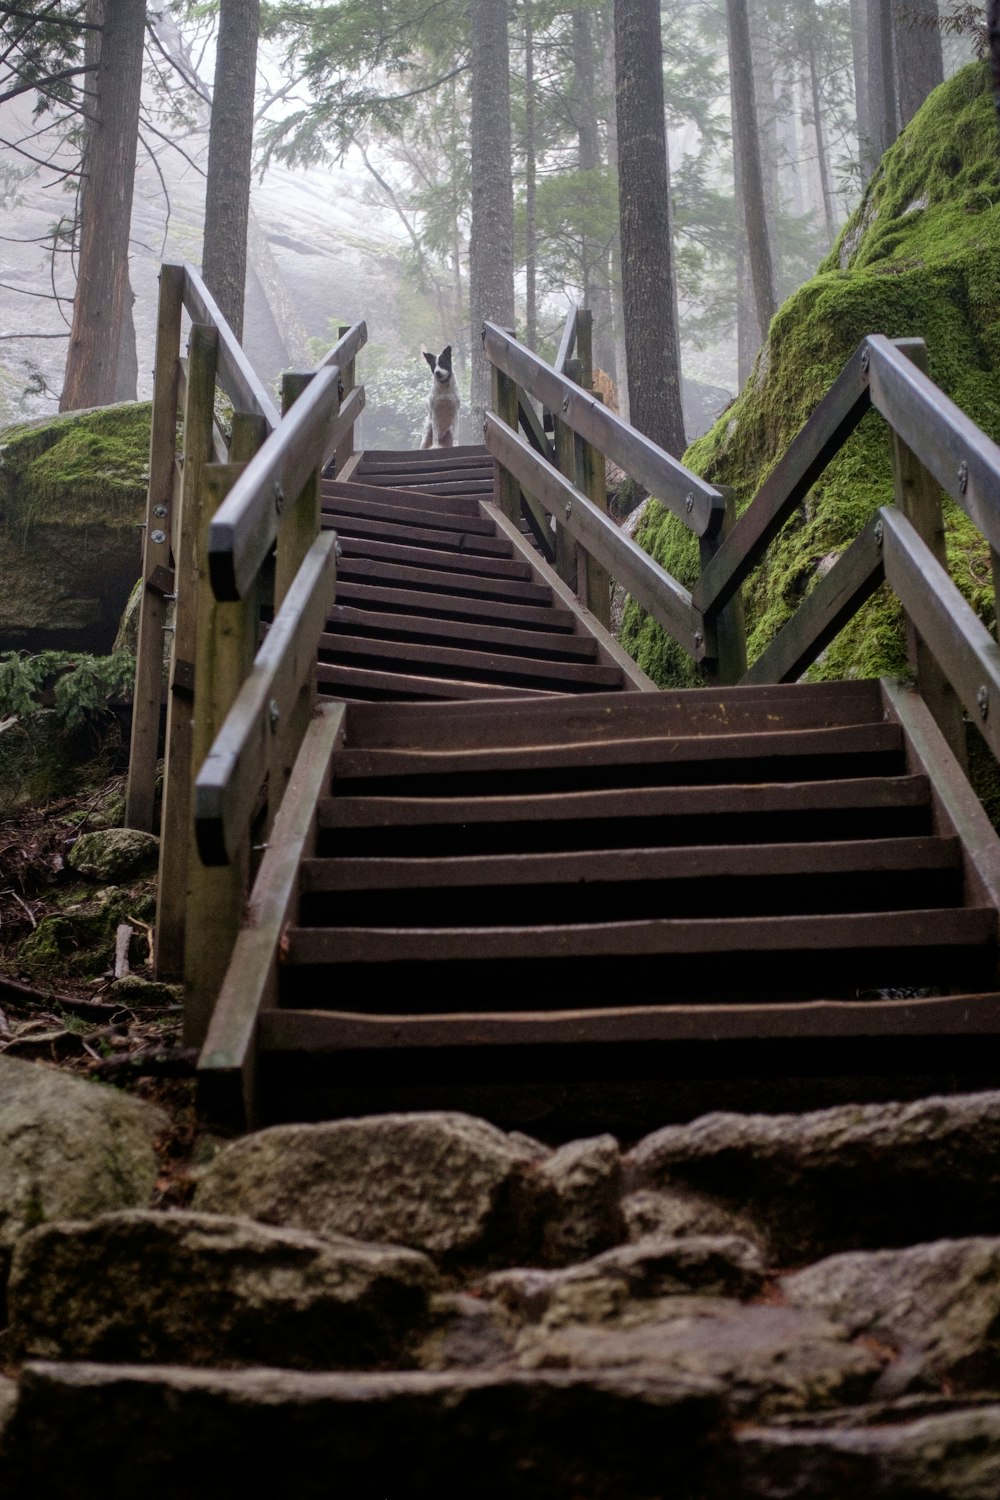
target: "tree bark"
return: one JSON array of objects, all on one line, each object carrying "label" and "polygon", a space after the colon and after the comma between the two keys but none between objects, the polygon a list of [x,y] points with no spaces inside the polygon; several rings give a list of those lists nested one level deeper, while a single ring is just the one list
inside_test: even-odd
[{"label": "tree bark", "polygon": [[677,457],[685,448],[681,392],[679,335],[676,321],[668,164],[664,112],[662,49],[658,0],[614,0],[619,189],[624,319],[630,420],[643,434]]},{"label": "tree bark", "polygon": [[828,242],[832,244],[836,231],[836,226],[827,150],[823,127],[823,111],[815,49],[814,33],[810,29],[808,45],[808,60],[810,88],[818,170]]},{"label": "tree bark", "polygon": [[105,0],[99,64],[89,107],[93,114],[84,155],[85,182],[81,198],[78,274],[73,318],[60,411],[111,404],[115,399],[121,334],[129,297],[128,251],[138,131],[145,21],[145,0]]},{"label": "tree bark", "polygon": [[489,403],[489,367],[481,343],[481,328],[487,319],[508,330],[514,327],[513,191],[512,187],[509,43],[506,0],[473,0],[471,12],[471,93],[470,146],[472,182],[470,240],[471,406],[473,441],[480,441],[484,412]]},{"label": "tree bark", "polygon": [[219,21],[208,154],[202,272],[204,281],[237,339],[242,339],[246,282],[248,221],[251,183],[257,48],[259,27],[259,0],[220,0]]},{"label": "tree bark", "polygon": [[862,184],[866,183],[870,175],[871,141],[871,119],[868,96],[868,73],[867,0],[850,0],[852,52],[859,162]]},{"label": "tree bark", "polygon": [[537,349],[538,336],[537,315],[537,221],[536,206],[537,182],[535,132],[535,95],[533,9],[532,0],[524,0],[523,9],[524,29],[525,77],[525,256],[526,282],[526,343],[531,350]]},{"label": "tree bark", "polygon": [[938,25],[938,8],[936,0],[905,0],[896,10],[895,40],[896,82],[900,128],[909,122],[932,90],[942,82],[944,77],[941,31]]},{"label": "tree bark", "polygon": [[[593,32],[593,16],[589,9],[577,8],[573,13],[574,96],[573,103],[578,143],[578,163],[581,171],[597,174],[602,166],[597,107],[597,73]],[[593,348],[595,364],[614,378],[614,342],[609,280],[609,252],[604,240],[585,234],[583,253],[589,289],[584,301],[593,314]]]},{"label": "tree bark", "polygon": [[867,0],[868,32],[868,65],[867,70],[869,117],[869,148],[865,178],[866,182],[878,165],[882,156],[897,137],[897,108],[895,82],[892,0]]},{"label": "tree bark", "polygon": [[747,0],[727,0],[730,70],[735,133],[742,170],[742,210],[746,233],[751,280],[758,322],[763,340],[776,309],[776,299],[757,121]]}]

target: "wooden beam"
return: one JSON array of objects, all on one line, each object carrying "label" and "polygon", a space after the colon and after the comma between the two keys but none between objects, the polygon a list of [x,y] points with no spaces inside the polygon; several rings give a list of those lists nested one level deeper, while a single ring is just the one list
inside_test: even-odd
[{"label": "wooden beam", "polygon": [[335,588],[335,534],[326,533],[317,538],[273,622],[226,719],[200,769],[195,786],[194,811],[199,853],[206,865],[225,863],[235,855],[257,806],[260,792],[271,766],[271,743],[277,724],[293,710],[305,683],[311,683],[315,669],[316,644],[333,600]]},{"label": "wooden beam", "polygon": [[590,502],[589,498],[555,470],[549,469],[524,440],[487,414],[486,444],[495,455],[590,554],[594,555],[663,628],[698,661],[704,656],[704,644],[695,638],[703,631],[703,620],[692,607],[690,594],[624,532]]},{"label": "wooden beam", "polygon": [[883,581],[880,520],[876,516],[868,523],[825,576],[813,588],[793,615],[741,680],[745,684],[772,682],[794,682],[836,635]]},{"label": "wooden beam", "polygon": [[143,554],[142,590],[138,628],[125,819],[125,826],[156,832],[155,787],[163,691],[164,632],[168,611],[164,590],[153,582],[170,573],[173,593],[171,545],[175,471],[180,336],[184,272],[181,266],[163,265],[160,274],[149,470]]},{"label": "wooden beam", "polygon": [[870,400],[863,344],[847,363],[735,524],[714,558],[705,566],[692,593],[697,609],[715,611],[726,604],[760,560],[768,546],[806,496],[810,488],[867,412]]},{"label": "wooden beam", "polygon": [[611,411],[599,399],[551,367],[494,324],[484,324],[484,345],[488,358],[575,431],[633,477],[698,535],[717,530],[723,522],[723,503],[719,492]]},{"label": "wooden beam", "polygon": [[277,1002],[279,945],[283,930],[296,915],[298,871],[301,859],[314,847],[316,806],[319,796],[329,782],[331,756],[342,735],[345,712],[344,704],[321,704],[305,738],[251,893],[246,922],[239,934],[209,1027],[198,1065],[199,1104],[212,1122],[242,1129],[255,1124],[256,1036],[260,1012]]},{"label": "wooden beam", "polygon": [[237,410],[250,411],[262,416],[271,431],[279,424],[280,416],[273,401],[262,384],[244,352],[198,272],[188,263],[179,268],[184,276],[183,302],[193,322],[211,325],[218,331],[218,381]]}]

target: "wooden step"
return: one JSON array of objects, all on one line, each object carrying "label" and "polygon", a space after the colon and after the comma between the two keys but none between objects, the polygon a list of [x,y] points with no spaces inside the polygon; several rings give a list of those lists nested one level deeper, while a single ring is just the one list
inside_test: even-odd
[{"label": "wooden step", "polygon": [[478,499],[455,496],[436,496],[432,499],[425,487],[410,489],[405,486],[388,487],[352,480],[348,481],[324,481],[321,490],[322,508],[334,510],[341,504],[377,505],[404,519],[409,513],[419,522],[433,516],[439,518],[442,526],[465,518],[472,522],[482,522],[486,529],[495,532],[495,525],[483,516]]},{"label": "wooden step", "polygon": [[542,594],[531,602],[510,603],[463,594],[454,594],[369,582],[365,579],[346,578],[342,572],[338,578],[337,599],[340,604],[382,612],[410,614],[436,620],[472,622],[487,627],[492,623],[525,631],[572,631],[576,620],[571,611],[550,604],[551,595]]},{"label": "wooden step", "polygon": [[[561,633],[555,629],[507,628],[499,624],[490,625],[361,608],[354,605],[341,604],[334,607],[328,619],[328,630],[429,643],[445,642],[463,645],[467,649],[508,651],[559,661],[566,660],[591,661],[596,658],[596,644],[590,636],[571,634],[568,626]],[[337,638],[331,633],[324,633],[319,642],[321,652]]]}]

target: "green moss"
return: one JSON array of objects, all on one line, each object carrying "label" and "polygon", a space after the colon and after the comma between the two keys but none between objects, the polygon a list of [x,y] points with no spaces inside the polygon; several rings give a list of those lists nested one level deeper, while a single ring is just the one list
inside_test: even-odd
[{"label": "green moss", "polygon": [[[989,435],[1000,442],[1000,186],[995,113],[985,64],[973,63],[935,90],[879,166],[862,202],[817,273],[781,306],[747,386],[714,427],[688,449],[683,461],[710,482],[734,488],[738,511],[745,507],[864,337],[873,333],[926,340],[931,378]],[[889,435],[881,417],[872,411],[828,466],[744,589],[750,662],[760,654],[815,582],[820,565],[843,550],[879,506],[892,500]],[[848,625],[807,674],[814,678],[894,674],[906,668],[900,607],[883,588]],[[974,526],[948,501],[945,518],[951,575],[969,602],[989,625],[996,619],[986,543]],[[660,686],[694,684],[700,676],[685,654],[631,601],[627,602],[621,641]],[[635,539],[688,588],[698,576],[697,543],[663,507],[652,501]]]},{"label": "green moss", "polygon": [[34,525],[58,520],[65,509],[67,492],[73,492],[74,524],[132,525],[147,484],[151,407],[149,403],[128,403],[5,429],[0,435],[0,519],[8,532],[22,543]]},{"label": "green moss", "polygon": [[90,900],[76,903],[62,912],[45,917],[17,949],[18,971],[37,981],[69,975],[79,979],[89,979],[105,973],[113,967],[117,926],[131,916],[150,923],[155,917],[155,882],[147,881],[136,887],[100,891]]}]

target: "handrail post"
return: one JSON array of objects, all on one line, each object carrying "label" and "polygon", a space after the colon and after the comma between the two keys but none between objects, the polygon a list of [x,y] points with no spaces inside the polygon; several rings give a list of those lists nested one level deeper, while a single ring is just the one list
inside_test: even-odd
[{"label": "handrail post", "polygon": [[[491,405],[496,416],[517,432],[519,418],[518,391],[516,383],[491,363]],[[495,488],[495,499],[499,509],[513,524],[518,525],[520,520],[520,487],[511,474],[501,465],[497,464]]]},{"label": "handrail post", "polygon": [[[260,624],[260,588],[252,588],[240,601],[217,601],[211,588],[208,569],[208,535],[210,519],[245,466],[267,436],[264,418],[239,412],[233,417],[229,464],[208,465],[205,470],[198,543],[199,565],[192,762],[195,778],[251,666],[257,650]],[[236,938],[249,881],[250,852],[249,841],[226,866],[208,868],[201,862],[195,846],[189,853],[184,949],[184,1044],[201,1046]]]},{"label": "handrail post", "polygon": [[[584,552],[583,567],[578,568],[581,601],[605,628],[611,629],[610,574],[594,557]],[[595,506],[607,514],[608,507],[606,457],[600,450],[584,439],[579,440],[579,486]],[[581,384],[588,392],[593,390],[592,328],[594,315],[590,309],[579,309],[577,320],[577,348],[581,370]],[[595,400],[603,399],[594,392]]]},{"label": "handrail post", "polygon": [[193,849],[192,798],[192,709],[196,637],[199,510],[204,468],[212,458],[215,384],[218,334],[212,325],[194,324],[190,331],[183,430],[184,445],[175,554],[175,612],[170,668],[156,928],[156,977],[179,978],[183,972],[184,940],[189,852]]},{"label": "handrail post", "polygon": [[[934,478],[894,429],[890,428],[895,503],[947,573],[948,569],[941,491]],[[962,705],[945,672],[906,616],[907,657],[918,688],[961,767],[967,768],[966,734]],[[902,346],[902,351],[921,372],[927,375],[928,361],[926,345],[913,339]]]},{"label": "handrail post", "polygon": [[[339,474],[354,453],[354,431],[353,426],[336,449],[334,463],[334,474]],[[341,407],[348,394],[354,389],[356,381],[355,361],[352,357],[341,369],[339,392],[339,403]],[[350,325],[339,325],[338,330],[338,338],[343,338],[350,330]]]},{"label": "handrail post", "polygon": [[171,521],[176,473],[176,433],[179,384],[179,355],[184,273],[181,266],[163,265],[160,274],[148,486],[129,761],[124,822],[127,827],[155,832],[155,780],[163,691],[164,636],[168,597],[172,594]]},{"label": "handrail post", "polygon": [[[579,485],[581,462],[579,448],[581,441],[570,426],[555,415],[554,420],[554,444],[557,468],[562,475],[575,485]],[[578,573],[579,565],[577,545],[570,534],[557,518],[555,568],[560,578],[572,588],[575,593],[579,593]],[[566,359],[565,366],[565,377],[580,385],[582,372],[580,362],[575,359]]]},{"label": "handrail post", "polygon": [[[705,621],[707,629],[715,629],[715,654],[705,659],[705,675],[710,684],[729,685],[737,683],[747,671],[745,614],[741,589],[737,588],[725,605],[713,615],[706,612]],[[736,518],[735,493],[729,486],[718,486],[724,502],[722,525],[714,534],[699,537],[700,566],[703,571],[719,550],[735,524]]]}]

